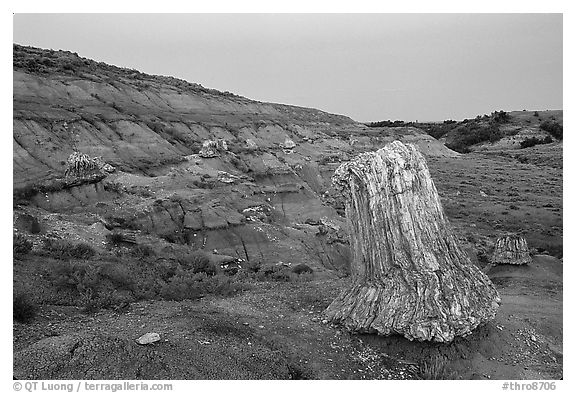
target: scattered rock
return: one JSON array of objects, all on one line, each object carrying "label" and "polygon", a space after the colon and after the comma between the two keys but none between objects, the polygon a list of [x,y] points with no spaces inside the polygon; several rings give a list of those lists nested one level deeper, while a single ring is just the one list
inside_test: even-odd
[{"label": "scattered rock", "polygon": [[226,141],[222,139],[215,140],[205,140],[202,145],[202,147],[198,155],[203,158],[211,158],[218,157],[221,151],[227,151],[228,149]]},{"label": "scattered rock", "polygon": [[136,340],[137,343],[141,345],[145,345],[160,341],[160,336],[158,333],[154,333],[150,332],[143,335],[137,339]]},{"label": "scattered rock", "polygon": [[247,139],[246,142],[247,147],[250,149],[257,149],[258,147],[256,143],[251,139]]}]

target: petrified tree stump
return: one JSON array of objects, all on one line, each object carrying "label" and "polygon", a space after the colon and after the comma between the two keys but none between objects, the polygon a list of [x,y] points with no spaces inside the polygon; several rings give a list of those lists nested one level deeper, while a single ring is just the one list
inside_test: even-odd
[{"label": "petrified tree stump", "polygon": [[491,262],[495,264],[513,264],[518,265],[527,264],[532,261],[529,251],[527,243],[525,238],[516,234],[508,234],[497,239]]},{"label": "petrified tree stump", "polygon": [[346,198],[346,215],[349,222],[352,253],[352,285],[335,299],[325,312],[327,319],[356,332],[377,333],[383,335],[400,334],[410,339],[450,342],[456,336],[467,335],[480,324],[495,317],[500,298],[490,279],[473,264],[459,246],[444,215],[440,200],[424,159],[414,146],[395,141],[377,151],[362,154],[352,161],[341,165],[333,176],[333,184]]}]

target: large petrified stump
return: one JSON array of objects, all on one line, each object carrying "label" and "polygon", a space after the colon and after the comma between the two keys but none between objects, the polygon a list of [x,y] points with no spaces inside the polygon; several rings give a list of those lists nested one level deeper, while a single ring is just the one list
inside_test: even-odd
[{"label": "large petrified stump", "polygon": [[495,264],[510,264],[521,265],[530,263],[532,261],[527,243],[525,238],[516,234],[507,234],[497,239],[491,262]]},{"label": "large petrified stump", "polygon": [[335,299],[325,312],[327,318],[333,322],[341,324],[353,331],[386,335],[398,333],[410,339],[450,342],[456,336],[466,335],[480,324],[495,317],[500,298],[491,281],[469,259],[459,246],[444,215],[440,200],[424,159],[414,146],[395,141],[376,152],[365,153],[339,167],[333,177],[333,183],[346,198],[346,214],[349,222],[352,253],[352,285]]}]

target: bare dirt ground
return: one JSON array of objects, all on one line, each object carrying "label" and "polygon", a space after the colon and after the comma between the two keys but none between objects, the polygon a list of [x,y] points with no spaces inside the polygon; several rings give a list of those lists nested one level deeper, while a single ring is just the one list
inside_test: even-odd
[{"label": "bare dirt ground", "polygon": [[[232,378],[333,379],[411,379],[423,377],[419,370],[423,363],[441,356],[448,365],[441,377],[455,379],[562,379],[562,264],[555,258],[541,255],[534,258],[534,263],[525,267],[493,267],[488,273],[500,291],[502,304],[496,320],[478,329],[469,337],[456,339],[451,345],[410,342],[401,337],[381,337],[370,335],[352,335],[322,321],[322,310],[346,283],[348,279],[315,281],[303,283],[257,283],[253,289],[231,298],[206,298],[196,301],[157,301],[134,303],[123,313],[106,310],[88,316],[75,307],[44,306],[38,319],[30,325],[15,324],[15,377],[23,379],[77,378],[160,379]],[[146,332],[159,332],[162,341],[146,346],[139,346],[133,340]]]}]

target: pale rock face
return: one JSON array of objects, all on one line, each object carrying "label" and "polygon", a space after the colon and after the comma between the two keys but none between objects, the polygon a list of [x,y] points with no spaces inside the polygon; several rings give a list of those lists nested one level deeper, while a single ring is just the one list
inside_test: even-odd
[{"label": "pale rock face", "polygon": [[247,139],[246,142],[247,147],[251,149],[257,149],[258,147],[256,143],[251,139]]},{"label": "pale rock face", "polygon": [[213,158],[219,156],[219,152],[228,150],[227,143],[224,139],[218,139],[216,140],[205,140],[199,153],[199,156],[205,158]]},{"label": "pale rock face", "polygon": [[284,141],[283,148],[288,149],[294,149],[292,148],[296,147],[296,143],[290,139],[288,138]]},{"label": "pale rock face", "polygon": [[356,332],[377,333],[383,335],[400,334],[409,339],[450,342],[457,336],[467,335],[479,325],[494,318],[500,301],[499,295],[489,278],[476,267],[460,247],[444,214],[439,197],[423,157],[413,145],[405,145],[397,140],[375,152],[365,153],[339,167],[333,177],[334,186],[346,197],[346,212],[350,230],[350,240],[353,256],[351,268],[353,281],[351,286],[335,299],[325,312],[327,319]]},{"label": "pale rock face", "polygon": [[491,262],[494,264],[507,264],[522,265],[530,263],[532,261],[527,243],[525,238],[516,234],[508,234],[497,239]]}]

